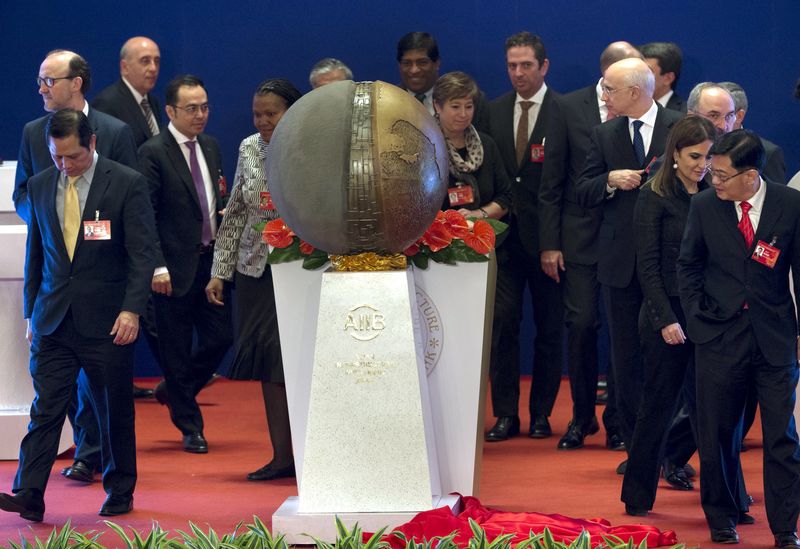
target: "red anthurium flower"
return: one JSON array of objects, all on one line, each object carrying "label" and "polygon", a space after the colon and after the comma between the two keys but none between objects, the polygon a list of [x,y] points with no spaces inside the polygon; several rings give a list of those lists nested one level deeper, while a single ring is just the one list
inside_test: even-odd
[{"label": "red anthurium flower", "polygon": [[467,220],[455,210],[446,210],[444,213],[445,221],[449,231],[453,237],[463,239],[465,234],[469,233],[469,226]]},{"label": "red anthurium flower", "polygon": [[489,253],[495,247],[496,237],[493,228],[489,223],[478,219],[474,224],[472,233],[469,233],[463,237],[465,244],[478,253],[483,254]]},{"label": "red anthurium flower", "polygon": [[278,218],[267,223],[264,228],[263,233],[263,240],[270,245],[276,248],[285,248],[291,245],[293,240],[294,234],[286,225],[282,219]]},{"label": "red anthurium flower", "polygon": [[453,237],[450,233],[445,224],[438,222],[434,222],[429,228],[423,236],[422,242],[429,247],[432,252],[436,252],[450,245],[452,241]]},{"label": "red anthurium flower", "polygon": [[310,244],[306,242],[301,239],[299,248],[301,253],[305,255],[309,255],[313,252],[315,248]]},{"label": "red anthurium flower", "polygon": [[403,252],[406,256],[410,257],[415,255],[420,251],[419,244],[415,243],[410,246]]}]

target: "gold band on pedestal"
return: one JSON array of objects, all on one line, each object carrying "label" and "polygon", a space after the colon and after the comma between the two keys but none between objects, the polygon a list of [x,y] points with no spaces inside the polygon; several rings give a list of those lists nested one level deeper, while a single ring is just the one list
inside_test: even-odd
[{"label": "gold band on pedestal", "polygon": [[334,270],[340,272],[368,272],[398,270],[405,270],[407,266],[406,256],[403,254],[382,255],[372,252],[367,252],[363,253],[350,255],[329,255]]}]

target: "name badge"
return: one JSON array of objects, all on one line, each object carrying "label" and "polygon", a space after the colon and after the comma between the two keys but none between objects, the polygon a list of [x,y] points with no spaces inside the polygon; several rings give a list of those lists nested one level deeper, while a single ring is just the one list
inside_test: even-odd
[{"label": "name badge", "polygon": [[93,240],[111,240],[111,225],[110,220],[95,220],[93,221],[83,221],[83,234],[84,240],[90,241]]},{"label": "name badge", "polygon": [[259,210],[264,211],[272,211],[276,209],[273,203],[271,198],[271,194],[267,191],[263,192],[260,192]]},{"label": "name badge", "polygon": [[218,178],[218,183],[219,193],[221,197],[223,197],[227,196],[227,185],[225,177],[220,173],[219,177]]},{"label": "name badge", "polygon": [[453,207],[471,203],[474,202],[473,193],[473,188],[469,185],[457,185],[448,189],[448,196],[450,204]]},{"label": "name badge", "polygon": [[777,239],[775,236],[769,244],[761,240],[757,243],[753,253],[751,259],[770,268],[774,268],[781,252],[781,251],[774,246]]},{"label": "name badge", "polygon": [[536,163],[543,163],[545,158],[544,144],[532,144],[530,148],[530,161]]}]

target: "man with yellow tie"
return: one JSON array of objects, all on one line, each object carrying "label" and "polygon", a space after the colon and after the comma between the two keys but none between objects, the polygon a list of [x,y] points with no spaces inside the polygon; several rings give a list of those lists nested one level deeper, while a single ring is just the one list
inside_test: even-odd
[{"label": "man with yellow tie", "polygon": [[14,495],[0,494],[0,508],[34,522],[44,519],[44,492],[57,453],[58,439],[80,370],[87,376],[99,421],[103,447],[110,449],[108,459],[104,456],[103,484],[107,497],[100,510],[101,517],[123,514],[131,511],[136,473],[133,391],[133,345],[139,332],[139,315],[145,310],[154,263],[155,224],[145,178],[134,170],[98,155],[95,150],[96,138],[84,113],[66,108],[51,115],[46,126],[47,143],[55,165],[28,180],[29,228],[25,265],[24,312],[28,322],[28,339],[31,344],[31,373],[36,393],[28,431],[21,444],[19,466],[13,485]]}]

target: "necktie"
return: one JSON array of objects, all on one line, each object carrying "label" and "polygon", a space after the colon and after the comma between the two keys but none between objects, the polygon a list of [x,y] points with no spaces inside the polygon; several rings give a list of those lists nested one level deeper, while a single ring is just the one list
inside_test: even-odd
[{"label": "necktie", "polygon": [[187,141],[185,143],[190,152],[190,166],[192,178],[194,183],[200,205],[203,221],[201,237],[203,245],[209,245],[212,239],[208,201],[204,182],[196,151],[196,141]]},{"label": "necktie", "polygon": [[748,213],[752,206],[751,204],[743,200],[740,204],[742,212],[742,217],[738,224],[738,228],[744,238],[748,251],[751,247],[754,239],[754,230]]},{"label": "necktie", "polygon": [[149,102],[145,96],[140,104],[147,122],[151,137],[157,135],[159,131],[155,118],[150,106]]},{"label": "necktie", "polygon": [[633,123],[634,132],[633,133],[633,143],[634,151],[636,155],[639,167],[643,162],[645,157],[644,142],[640,130],[644,123],[640,120],[634,120]]},{"label": "necktie", "polygon": [[81,219],[80,205],[76,185],[77,181],[80,176],[74,177],[69,176],[64,198],[64,225],[63,232],[64,240],[70,261],[72,261],[80,227]]},{"label": "necktie", "polygon": [[524,162],[527,145],[529,140],[528,127],[528,112],[534,104],[532,101],[520,101],[519,104],[522,110],[519,120],[516,133],[516,153],[517,165],[521,167]]},{"label": "necktie", "polygon": [[418,101],[424,105],[425,95],[424,93],[415,93],[415,96]]}]

